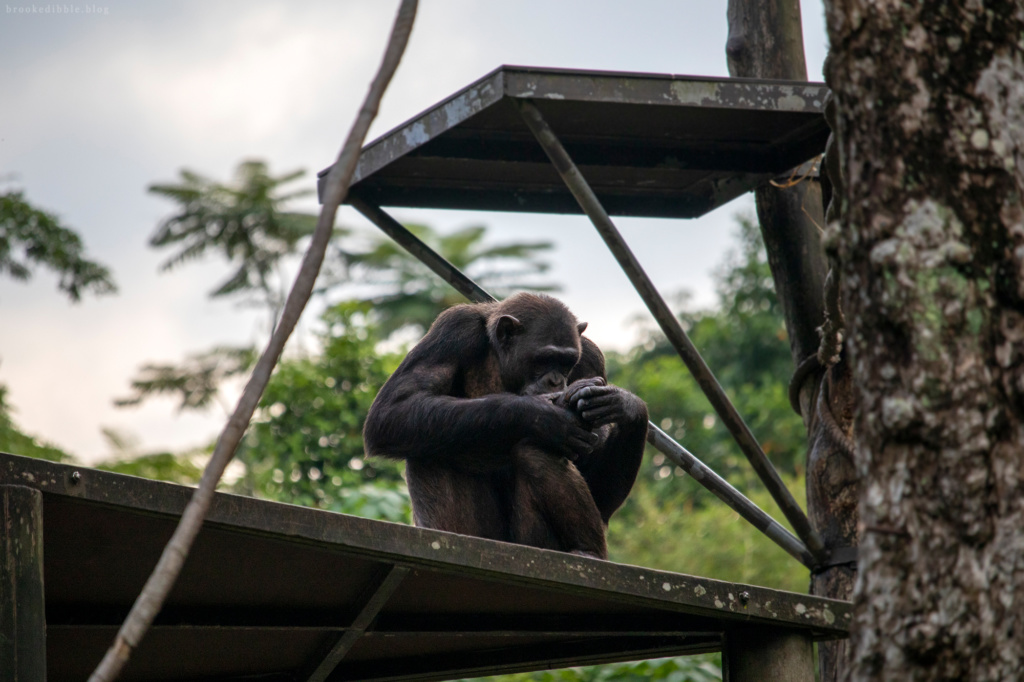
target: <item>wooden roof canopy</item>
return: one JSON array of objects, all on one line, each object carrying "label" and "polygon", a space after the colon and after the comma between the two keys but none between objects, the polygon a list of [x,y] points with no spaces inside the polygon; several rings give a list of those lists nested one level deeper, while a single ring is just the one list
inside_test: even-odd
[{"label": "wooden roof canopy", "polygon": [[[852,612],[845,602],[595,560],[560,553],[219,493],[169,600],[123,673],[123,680],[434,680],[721,650],[725,641],[755,642],[767,633],[822,639],[846,637]],[[523,112],[531,110],[550,123],[608,215],[698,217],[822,152],[828,131],[820,111],[826,88],[820,84],[502,67],[371,143],[363,151],[348,200],[466,295],[484,301],[488,295],[405,232],[379,206],[580,213],[582,202],[567,188]],[[185,487],[0,453],[0,657],[15,644],[44,653],[36,668],[51,682],[84,679],[99,661],[147,577],[192,492]],[[811,550],[772,519],[732,507],[808,566],[818,560]],[[731,488],[703,466],[678,459],[685,450],[652,427],[653,441],[725,501]],[[756,667],[734,679],[760,679]]]},{"label": "wooden roof canopy", "polygon": [[[829,131],[821,112],[827,88],[823,84],[503,66],[365,146],[349,193],[377,206],[460,209],[578,214],[582,211],[515,108],[516,100],[531,100],[542,112],[610,215],[677,218],[692,218],[702,215],[823,152]],[[320,196],[328,168],[319,174]]]}]

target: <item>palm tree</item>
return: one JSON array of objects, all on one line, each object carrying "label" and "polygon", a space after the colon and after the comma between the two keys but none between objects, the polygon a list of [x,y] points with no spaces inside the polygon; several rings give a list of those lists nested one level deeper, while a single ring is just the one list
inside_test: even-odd
[{"label": "palm tree", "polygon": [[[422,334],[442,310],[465,301],[464,297],[390,239],[383,236],[373,236],[367,250],[356,252],[342,251],[341,255],[348,268],[355,271],[350,280],[372,287],[372,294],[355,298],[372,304],[382,337],[386,338],[401,328],[414,328]],[[425,225],[406,225],[410,231],[495,296],[502,298],[516,290],[558,291],[557,285],[534,281],[535,277],[548,271],[550,264],[538,258],[538,254],[553,248],[552,242],[516,243],[490,246],[484,244],[486,227],[473,225],[443,236]]]},{"label": "palm tree", "polygon": [[306,171],[298,170],[276,177],[270,176],[266,162],[249,159],[238,164],[233,182],[223,184],[206,178],[186,169],[180,170],[181,184],[155,184],[148,187],[149,192],[166,197],[179,204],[180,211],[161,221],[149,244],[157,249],[177,245],[179,250],[160,266],[165,271],[201,257],[208,251],[219,251],[236,270],[210,294],[212,298],[242,293],[256,293],[271,314],[271,330],[275,326],[284,302],[284,285],[279,268],[281,259],[295,253],[299,242],[312,233],[316,223],[316,215],[282,210],[286,203],[311,193],[309,189],[282,193],[281,188],[303,176]]}]

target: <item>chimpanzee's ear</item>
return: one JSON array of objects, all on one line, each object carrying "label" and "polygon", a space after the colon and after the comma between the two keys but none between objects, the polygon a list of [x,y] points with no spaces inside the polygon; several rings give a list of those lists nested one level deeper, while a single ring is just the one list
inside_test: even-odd
[{"label": "chimpanzee's ear", "polygon": [[520,332],[522,328],[522,324],[516,317],[509,315],[503,315],[497,320],[496,329],[496,335],[499,342],[503,344],[509,341],[512,337]]},{"label": "chimpanzee's ear", "polygon": [[578,332],[581,336],[588,326],[588,322],[581,322],[577,324],[577,325]]}]

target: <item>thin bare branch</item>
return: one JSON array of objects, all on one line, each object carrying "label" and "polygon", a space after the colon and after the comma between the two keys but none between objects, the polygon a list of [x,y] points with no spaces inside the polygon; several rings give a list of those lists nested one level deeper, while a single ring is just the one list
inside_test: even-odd
[{"label": "thin bare branch", "polygon": [[316,229],[277,326],[218,442],[201,480],[162,556],[123,624],[113,644],[90,678],[90,682],[111,682],[115,680],[155,618],[177,578],[211,503],[216,485],[233,456],[265,388],[275,365],[310,296],[333,229],[337,208],[347,193],[368,128],[375,117],[382,97],[404,53],[416,14],[417,0],[402,0],[381,65],[328,179],[328,187]]}]

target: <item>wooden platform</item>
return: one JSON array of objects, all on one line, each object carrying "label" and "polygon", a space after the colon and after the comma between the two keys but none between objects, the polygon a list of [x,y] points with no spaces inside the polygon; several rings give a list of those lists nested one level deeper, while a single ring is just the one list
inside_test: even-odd
[{"label": "wooden platform", "polygon": [[[798,632],[818,639],[846,636],[850,615],[848,603],[631,566],[220,493],[168,603],[124,673],[122,680],[432,680],[713,651],[721,648],[723,638],[741,632]],[[5,505],[5,576],[20,572],[10,548],[18,531],[42,536],[47,680],[84,680],[103,654],[158,557],[190,495],[191,488],[0,453],[0,491],[6,499],[41,497],[42,525],[13,505]],[[18,592],[17,610],[25,617],[44,608],[30,589]]]}]

